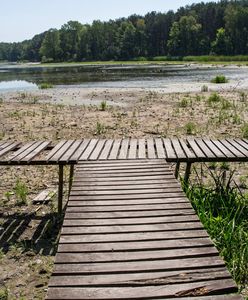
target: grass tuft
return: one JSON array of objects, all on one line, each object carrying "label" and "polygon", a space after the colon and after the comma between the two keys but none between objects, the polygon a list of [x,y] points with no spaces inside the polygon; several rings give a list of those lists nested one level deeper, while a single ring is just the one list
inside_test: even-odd
[{"label": "grass tuft", "polygon": [[43,83],[39,85],[39,89],[46,89],[53,88],[53,85],[49,83]]}]

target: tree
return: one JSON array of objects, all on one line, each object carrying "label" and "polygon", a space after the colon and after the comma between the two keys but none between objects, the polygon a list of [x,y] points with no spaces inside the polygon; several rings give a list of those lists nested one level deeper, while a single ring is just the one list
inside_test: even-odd
[{"label": "tree", "polygon": [[212,44],[212,54],[223,55],[228,55],[230,52],[231,54],[231,42],[229,37],[226,33],[225,29],[223,28],[221,28],[217,30],[216,38],[214,42]]},{"label": "tree", "polygon": [[60,34],[58,30],[54,29],[50,29],[46,34],[41,46],[40,50],[40,54],[43,60],[46,61],[60,61],[62,52],[60,45]]},{"label": "tree", "polygon": [[195,55],[199,54],[199,45],[201,42],[201,24],[197,23],[195,18],[192,16],[185,16],[180,18],[179,22],[174,22],[171,28],[170,33],[170,38],[168,42],[168,50],[171,55],[181,56],[190,55]]}]

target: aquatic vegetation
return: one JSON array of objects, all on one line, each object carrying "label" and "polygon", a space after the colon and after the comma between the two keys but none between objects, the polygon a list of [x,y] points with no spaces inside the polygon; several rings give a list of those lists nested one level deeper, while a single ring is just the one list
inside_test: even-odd
[{"label": "aquatic vegetation", "polygon": [[39,85],[39,89],[46,89],[53,88],[53,85],[50,83],[43,83]]},{"label": "aquatic vegetation", "polygon": [[222,84],[223,83],[227,83],[228,81],[228,79],[223,75],[218,75],[210,81],[212,82],[210,83]]}]

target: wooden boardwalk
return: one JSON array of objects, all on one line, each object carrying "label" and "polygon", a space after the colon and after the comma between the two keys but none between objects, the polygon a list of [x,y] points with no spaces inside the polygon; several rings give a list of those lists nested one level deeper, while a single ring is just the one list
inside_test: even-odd
[{"label": "wooden boardwalk", "polygon": [[4,141],[0,142],[0,165],[24,165],[59,164],[63,165],[70,164],[75,164],[81,161],[108,160],[157,159],[164,159],[169,162],[186,162],[231,161],[248,161],[248,140],[242,139],[226,139],[220,140],[206,139],[187,139],[152,138],[148,139],[119,139],[115,140],[97,139],[67,140],[61,141],[54,145],[49,141],[36,141],[24,143]]},{"label": "wooden boardwalk", "polygon": [[167,164],[164,160],[116,160],[85,162],[78,164],[66,211],[53,273],[49,283],[47,299],[106,299],[110,300],[119,299],[196,299],[208,300],[241,299],[241,297],[232,293],[237,293],[237,288],[213,244]]}]

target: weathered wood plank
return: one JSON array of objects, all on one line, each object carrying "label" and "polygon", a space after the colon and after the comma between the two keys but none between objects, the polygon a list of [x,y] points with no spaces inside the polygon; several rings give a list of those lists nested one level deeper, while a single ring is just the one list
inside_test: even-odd
[{"label": "weathered wood plank", "polygon": [[178,139],[171,139],[171,142],[172,144],[177,157],[179,160],[184,159],[188,158],[187,157],[184,152],[183,149],[180,144]]},{"label": "weathered wood plank", "polygon": [[154,272],[140,273],[136,273],[118,274],[118,276],[115,274],[107,274],[95,276],[94,275],[62,276],[55,276],[51,278],[49,285],[55,287],[64,286],[102,286],[106,285],[125,286],[134,286],[159,285],[168,284],[183,283],[187,283],[196,281],[200,279],[203,280],[226,279],[230,279],[230,275],[225,268],[203,268],[205,269],[189,270],[183,270]]},{"label": "weathered wood plank", "polygon": [[63,155],[60,159],[60,163],[61,162],[67,163],[73,155],[77,150],[81,144],[82,142],[82,140],[75,140],[74,142]]},{"label": "weathered wood plank", "polygon": [[112,146],[114,141],[112,140],[107,140],[101,153],[99,157],[99,160],[106,160],[108,157]]},{"label": "weathered wood plank", "polygon": [[74,163],[78,162],[80,158],[83,154],[90,142],[90,140],[88,139],[84,139],[81,143],[78,148],[73,154],[70,158],[70,162]]},{"label": "weathered wood plank", "polygon": [[131,139],[130,142],[130,147],[128,157],[128,159],[136,159],[137,157],[137,150],[138,140],[136,139]]},{"label": "weathered wood plank", "polygon": [[169,159],[177,159],[177,156],[172,146],[171,140],[167,138],[165,139],[163,139],[164,147],[165,145],[166,157],[169,162]]},{"label": "weathered wood plank", "polygon": [[138,157],[139,159],[143,159],[146,158],[146,140],[144,139],[139,139],[138,142]]},{"label": "weathered wood plank", "polygon": [[157,151],[157,155],[159,159],[165,159],[166,157],[164,146],[161,138],[158,139],[157,137],[155,140],[156,149]]},{"label": "weathered wood plank", "polygon": [[192,238],[188,239],[188,238],[173,239],[173,238],[166,240],[160,239],[162,240],[136,241],[120,241],[117,243],[113,242],[99,243],[84,243],[83,245],[79,243],[77,244],[70,243],[64,244],[60,243],[58,247],[58,253],[71,253],[106,252],[131,251],[154,250],[159,250],[166,249],[164,250],[173,249],[179,249],[183,248],[188,249],[188,248],[209,247],[213,246],[212,242],[207,236],[202,238]]},{"label": "weathered wood plank", "polygon": [[7,143],[2,143],[0,147],[0,157],[5,155],[9,153],[7,152],[9,152],[16,149],[21,143],[19,142],[5,142]]},{"label": "weathered wood plank", "polygon": [[194,139],[187,139],[187,143],[188,143],[192,150],[195,154],[197,158],[201,160],[202,159],[206,158],[206,155],[204,153],[197,144]]},{"label": "weathered wood plank", "polygon": [[48,293],[47,299],[82,299],[80,300],[89,299],[149,299],[161,297],[167,297],[192,296],[199,296],[213,294],[217,294],[229,292],[231,293],[238,291],[232,280],[228,279],[224,281],[221,279],[218,280],[202,281],[192,283],[188,283],[172,284],[162,285],[158,287],[154,286],[132,287],[121,287],[113,288],[109,287],[103,288],[57,288],[49,288]]},{"label": "weathered wood plank", "polygon": [[86,148],[82,154],[79,158],[79,160],[84,161],[82,160],[87,160],[90,156],[94,149],[98,141],[97,139],[91,139],[89,143]]},{"label": "weathered wood plank", "polygon": [[68,151],[73,144],[74,142],[74,140],[69,140],[67,141],[63,144],[62,145],[60,148],[58,146],[58,151],[56,151],[53,155],[52,157],[51,154],[48,160],[51,162],[59,162],[60,158]]},{"label": "weathered wood plank", "polygon": [[43,142],[39,141],[38,142],[34,142],[30,144],[28,142],[27,146],[28,145],[25,149],[25,145],[19,150],[23,149],[24,150],[19,153],[20,154],[16,154],[20,151],[17,151],[14,155],[13,153],[13,157],[12,157],[8,160],[14,162],[12,161],[18,162],[22,161],[26,156],[28,157],[29,155],[32,156],[32,154],[39,146],[43,144]]},{"label": "weathered wood plank", "polygon": [[155,146],[154,141],[153,139],[147,139],[147,155],[149,159],[153,159],[157,158],[155,150]]},{"label": "weathered wood plank", "polygon": [[115,139],[108,159],[112,160],[116,160],[118,156],[121,143],[121,140],[119,139],[116,140]]},{"label": "weathered wood plank", "polygon": [[106,140],[99,140],[95,148],[91,154],[88,159],[91,160],[97,160],[100,155],[101,152],[105,144]]},{"label": "weathered wood plank", "polygon": [[52,143],[49,141],[43,141],[45,142],[41,142],[35,149],[31,150],[30,151],[29,153],[21,158],[20,161],[24,161],[29,162],[37,156]]},{"label": "weathered wood plank", "polygon": [[127,159],[128,155],[129,143],[129,139],[124,139],[121,141],[120,152],[118,158],[119,159]]}]

